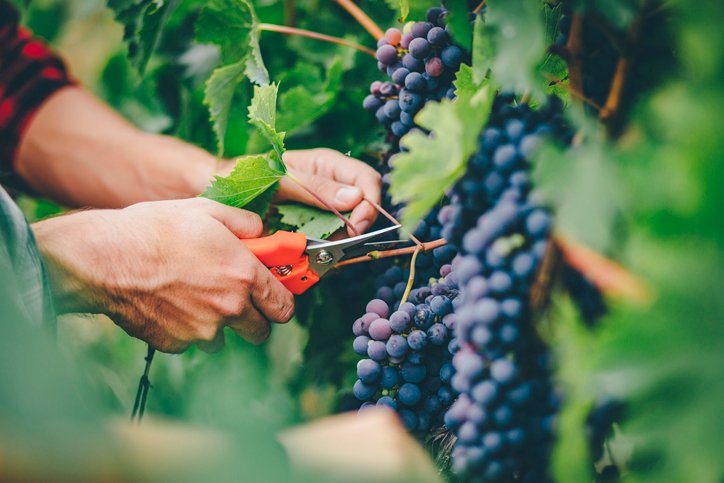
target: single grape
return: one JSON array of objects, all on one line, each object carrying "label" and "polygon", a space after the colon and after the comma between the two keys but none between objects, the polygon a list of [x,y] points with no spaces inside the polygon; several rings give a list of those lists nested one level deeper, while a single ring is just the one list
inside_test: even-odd
[{"label": "single grape", "polygon": [[388,396],[381,396],[377,401],[376,405],[379,406],[384,406],[389,407],[393,409],[397,409],[397,402],[392,397]]},{"label": "single grape", "polygon": [[425,72],[432,77],[438,77],[442,75],[445,70],[444,64],[440,58],[436,57],[432,57],[426,62],[425,67]]},{"label": "single grape", "polygon": [[391,45],[386,44],[379,47],[376,52],[376,56],[379,62],[386,66],[395,63],[397,60],[397,49]]},{"label": "single grape", "polygon": [[395,46],[399,44],[402,38],[402,33],[399,29],[395,28],[389,28],[385,33],[384,37],[387,43],[393,46]]},{"label": "single grape", "polygon": [[392,81],[398,84],[404,85],[406,78],[410,72],[407,68],[403,67],[399,67],[391,74]]},{"label": "single grape", "polygon": [[366,384],[360,380],[355,382],[353,389],[353,393],[358,400],[363,401],[367,401],[371,400],[374,396],[376,392],[376,388],[374,385],[370,385]]},{"label": "single grape", "polygon": [[413,330],[408,336],[407,341],[411,349],[416,350],[422,350],[427,344],[427,337],[426,333],[420,330]]},{"label": "single grape", "polygon": [[356,354],[363,356],[367,356],[368,352],[368,345],[370,341],[370,338],[364,335],[360,335],[354,339],[353,344],[353,349]]},{"label": "single grape", "polygon": [[411,72],[407,71],[409,72],[405,79],[405,87],[408,91],[413,92],[422,92],[425,88],[425,80],[422,75],[418,72]]},{"label": "single grape", "polygon": [[357,367],[357,374],[359,379],[363,382],[369,384],[374,383],[380,377],[381,373],[381,367],[379,363],[373,360],[369,359],[363,359],[358,362]]},{"label": "single grape", "polygon": [[509,384],[514,380],[517,374],[517,371],[514,364],[509,359],[496,359],[491,365],[491,376],[497,381],[502,384]]},{"label": "single grape", "polygon": [[448,333],[446,328],[443,324],[439,323],[435,323],[427,330],[428,340],[434,345],[440,345],[444,344],[447,338]]},{"label": "single grape", "polygon": [[400,335],[391,335],[389,339],[386,344],[386,348],[388,353],[391,357],[400,357],[404,356],[407,352],[408,348],[408,344],[406,338]]},{"label": "single grape", "polygon": [[433,28],[433,24],[429,22],[418,22],[413,25],[411,29],[411,33],[414,39],[422,38],[422,39],[426,38],[429,32]]},{"label": "single grape", "polygon": [[388,356],[385,342],[379,341],[372,341],[368,342],[367,355],[373,360],[380,362],[385,360]]},{"label": "single grape", "polygon": [[454,45],[451,45],[445,48],[444,48],[441,54],[443,64],[453,70],[457,70],[462,62],[463,54],[462,50],[458,47]]},{"label": "single grape", "polygon": [[363,104],[363,108],[368,111],[375,111],[383,105],[383,101],[373,95],[369,95],[364,98]]},{"label": "single grape", "polygon": [[398,394],[398,398],[403,405],[412,406],[418,403],[420,399],[422,394],[418,386],[415,384],[408,382],[399,387]]},{"label": "single grape", "polygon": [[415,58],[421,60],[425,59],[429,55],[431,51],[431,46],[429,42],[424,38],[414,38],[409,45],[409,53]]},{"label": "single grape", "polygon": [[397,385],[400,379],[398,371],[395,367],[387,366],[382,368],[382,372],[380,380],[380,386],[385,389],[390,389]]},{"label": "single grape", "polygon": [[369,333],[372,339],[379,341],[387,341],[392,334],[392,329],[389,320],[380,318],[372,322],[369,329]]},{"label": "single grape", "polygon": [[449,35],[445,29],[436,26],[431,29],[430,30],[427,35],[427,39],[430,44],[435,47],[441,47],[447,44],[449,40]]}]

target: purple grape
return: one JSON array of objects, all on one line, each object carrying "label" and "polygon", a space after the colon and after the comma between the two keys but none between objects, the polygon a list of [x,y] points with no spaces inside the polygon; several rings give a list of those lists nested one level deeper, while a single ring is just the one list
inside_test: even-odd
[{"label": "purple grape", "polygon": [[376,52],[376,56],[379,62],[387,66],[393,64],[397,61],[397,57],[398,53],[395,47],[385,43],[378,48]]},{"label": "purple grape", "polygon": [[397,385],[399,381],[399,374],[397,369],[393,367],[388,366],[382,368],[382,372],[380,382],[380,386],[385,389],[390,389]]},{"label": "purple grape", "polygon": [[380,377],[381,373],[381,367],[379,363],[370,359],[363,359],[358,362],[357,367],[357,375],[359,380],[367,384],[374,383]]},{"label": "purple grape", "polygon": [[367,401],[371,400],[374,396],[376,392],[376,386],[366,384],[360,380],[355,382],[353,389],[353,393],[358,400],[363,401]]},{"label": "purple grape", "polygon": [[363,109],[370,111],[375,111],[383,105],[383,101],[373,95],[369,95],[364,98],[363,104]]},{"label": "purple grape", "polygon": [[372,339],[379,341],[387,341],[392,334],[392,329],[389,320],[381,318],[372,322],[369,329],[369,333]]},{"label": "purple grape", "polygon": [[418,386],[412,383],[408,382],[399,387],[398,393],[398,397],[401,403],[408,406],[413,406],[418,403],[420,399],[422,394]]},{"label": "purple grape", "polygon": [[407,341],[411,349],[416,350],[422,350],[427,344],[427,336],[424,331],[418,330],[413,330],[408,336]]},{"label": "purple grape", "polygon": [[404,356],[407,352],[408,348],[408,344],[406,338],[400,335],[391,335],[389,339],[386,344],[386,348],[388,353],[391,357],[400,357]]},{"label": "purple grape", "polygon": [[425,72],[432,77],[438,77],[442,75],[445,69],[443,62],[437,57],[432,57],[426,62],[425,67]]},{"label": "purple grape", "polygon": [[384,361],[388,356],[385,342],[379,341],[370,341],[368,344],[367,355],[373,360],[380,362]]},{"label": "purple grape", "polygon": [[370,342],[370,338],[364,335],[360,335],[354,339],[353,344],[353,349],[356,354],[363,356],[367,356],[368,348],[368,343]]},{"label": "purple grape", "polygon": [[424,38],[414,38],[409,45],[409,53],[415,58],[421,60],[425,59],[429,55],[431,51],[431,46],[429,42]]},{"label": "purple grape", "polygon": [[374,299],[367,303],[366,310],[367,314],[372,313],[377,314],[381,318],[386,318],[389,313],[389,309],[388,305],[383,301],[378,299]]}]

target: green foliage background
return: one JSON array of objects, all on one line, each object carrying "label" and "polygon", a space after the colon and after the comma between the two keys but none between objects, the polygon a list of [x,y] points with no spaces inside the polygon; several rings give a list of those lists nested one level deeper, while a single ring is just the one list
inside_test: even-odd
[{"label": "green foliage background", "polygon": [[[579,133],[579,145],[565,153],[550,149],[540,157],[536,174],[541,191],[557,209],[559,231],[616,259],[647,282],[654,296],[648,304],[613,300],[611,312],[596,330],[584,328],[566,297],[556,293],[543,330],[558,354],[558,376],[567,393],[554,465],[559,481],[591,481],[583,424],[588,409],[601,395],[614,395],[626,401],[626,417],[612,442],[612,455],[625,460],[625,478],[635,481],[680,481],[717,482],[723,480],[724,388],[724,307],[717,292],[724,286],[724,224],[719,213],[724,203],[724,137],[721,133],[724,101],[724,32],[720,27],[724,6],[717,1],[667,3],[677,62],[660,65],[654,57],[640,60],[658,75],[655,82],[637,82],[637,96],[629,102],[623,131],[611,139],[591,113],[558,87],[550,86],[545,73],[564,80],[566,66],[546,51],[557,26],[556,11],[531,0],[490,1],[487,19],[474,25],[472,82],[480,83],[490,69],[490,80],[500,87],[528,93],[535,102],[548,92],[562,94],[570,104],[569,115]],[[134,29],[124,32],[138,46],[128,60],[122,30],[102,1],[33,1],[24,11],[24,22],[65,54],[76,75],[103,99],[145,130],[175,135],[208,150],[230,156],[269,151],[268,141],[246,122],[251,90],[236,62],[246,54],[232,51],[250,33],[239,31],[230,47],[217,37],[221,51],[195,41],[194,23],[204,2],[163,2],[160,9],[152,2],[109,2]],[[159,355],[153,366],[149,414],[229,429],[236,435],[264,435],[294,422],[328,414],[342,407],[353,378],[350,324],[353,317],[324,284],[300,299],[297,321],[276,329],[269,344],[255,348],[229,334],[225,351],[211,356],[193,349],[180,356]],[[53,420],[69,421],[77,431],[95,432],[94,422],[110,416],[129,415],[146,348],[102,318],[65,317],[60,324],[57,345],[41,343],[0,323],[4,367],[16,360],[31,361],[38,386],[18,388],[17,434],[36,426],[54,433]],[[375,163],[383,144],[381,130],[360,107],[370,82],[381,77],[372,59],[339,46],[262,31],[259,46],[270,80],[280,82],[277,122],[288,149],[328,146]],[[440,139],[439,152],[461,152],[453,159],[415,156],[414,145],[424,141],[409,137],[411,153],[396,175],[399,193],[440,195],[443,187],[428,172],[446,166],[453,172],[469,151],[463,140],[480,125],[469,105],[441,105],[427,109],[431,130],[436,130],[434,108],[447,125],[461,129]],[[254,1],[255,12],[261,22],[296,25],[374,46],[368,35],[331,1]],[[205,100],[205,82],[220,64],[240,85],[218,95],[235,100],[220,107],[219,116],[227,119],[222,142],[217,142]],[[646,1],[611,0],[598,2],[572,2],[576,8],[592,8],[615,29],[627,29]],[[392,26],[410,8],[409,19],[418,19],[428,3],[389,1],[358,2],[381,26]],[[34,406],[22,395],[65,394],[68,387],[80,387],[86,401],[55,400],[56,411],[34,420],[47,406]],[[31,220],[57,212],[51,203],[27,198],[21,203]],[[259,436],[265,455],[259,462],[278,461],[271,438]],[[79,378],[42,374],[41,367],[69,367]],[[238,445],[248,452],[257,439],[238,437]],[[18,387],[9,370],[1,371],[7,387]],[[26,341],[24,353],[13,352],[10,341]],[[148,40],[159,36],[158,46],[151,56]],[[464,20],[454,24],[456,29],[471,28]],[[211,2],[213,8],[223,8],[225,2]],[[30,446],[39,440],[27,432]],[[145,66],[143,79],[136,71]]]}]

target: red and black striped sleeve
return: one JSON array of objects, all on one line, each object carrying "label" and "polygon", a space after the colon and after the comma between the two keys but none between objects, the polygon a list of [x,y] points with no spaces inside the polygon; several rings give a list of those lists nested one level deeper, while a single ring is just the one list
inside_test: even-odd
[{"label": "red and black striped sleeve", "polygon": [[19,12],[5,0],[0,0],[0,173],[3,179],[13,178],[14,169],[13,160],[23,134],[34,114],[43,102],[54,92],[62,87],[73,83],[63,63],[44,42],[32,36],[29,31],[19,26]]}]

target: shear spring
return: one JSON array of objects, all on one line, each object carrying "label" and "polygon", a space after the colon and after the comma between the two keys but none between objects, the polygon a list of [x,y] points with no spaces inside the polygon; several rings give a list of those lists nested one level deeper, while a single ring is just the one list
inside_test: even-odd
[{"label": "shear spring", "polygon": [[281,276],[285,276],[289,275],[292,271],[293,268],[292,265],[283,265],[285,266],[280,266],[274,267],[275,271]]}]

